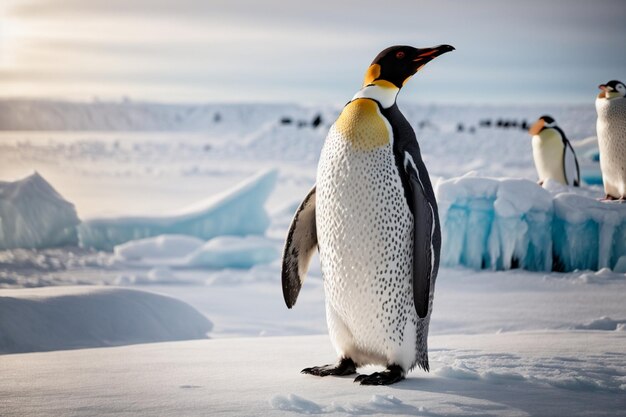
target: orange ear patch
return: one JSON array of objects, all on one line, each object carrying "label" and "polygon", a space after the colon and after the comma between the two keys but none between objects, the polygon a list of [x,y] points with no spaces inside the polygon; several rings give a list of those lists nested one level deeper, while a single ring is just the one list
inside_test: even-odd
[{"label": "orange ear patch", "polygon": [[539,133],[543,128],[545,124],[545,122],[543,119],[539,119],[531,126],[529,130],[529,134],[533,136],[539,134]]},{"label": "orange ear patch", "polygon": [[371,84],[380,76],[381,72],[381,68],[379,64],[374,64],[370,66],[366,72],[363,85],[366,85]]},{"label": "orange ear patch", "polygon": [[368,151],[388,144],[390,140],[390,135],[388,127],[379,111],[378,105],[372,99],[357,99],[347,105],[344,109],[335,123],[335,129],[356,149],[363,151]]}]

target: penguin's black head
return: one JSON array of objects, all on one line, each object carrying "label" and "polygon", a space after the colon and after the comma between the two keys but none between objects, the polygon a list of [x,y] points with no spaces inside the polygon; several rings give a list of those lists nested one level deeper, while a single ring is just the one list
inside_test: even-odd
[{"label": "penguin's black head", "polygon": [[397,88],[401,88],[408,79],[434,58],[445,53],[455,50],[455,48],[449,45],[440,45],[435,47],[418,49],[410,46],[392,46],[382,51],[373,61],[366,73],[364,81],[364,85],[390,83]]},{"label": "penguin's black head", "polygon": [[528,133],[532,136],[537,135],[545,129],[551,128],[555,128],[556,124],[555,119],[548,115],[542,115],[530,128]]},{"label": "penguin's black head", "polygon": [[618,80],[612,80],[607,83],[599,85],[599,87],[602,91],[598,96],[598,98],[614,99],[615,98],[622,98],[626,96],[626,85]]}]

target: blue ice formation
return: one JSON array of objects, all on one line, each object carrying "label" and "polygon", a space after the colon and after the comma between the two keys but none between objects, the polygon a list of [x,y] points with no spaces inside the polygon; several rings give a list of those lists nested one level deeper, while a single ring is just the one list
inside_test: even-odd
[{"label": "blue ice formation", "polygon": [[79,222],[74,206],[63,198],[42,176],[36,172],[25,178],[12,182],[0,181],[0,249],[26,248],[39,249],[52,247],[76,245],[78,241],[75,227]]},{"label": "blue ice formation", "polygon": [[133,240],[167,234],[175,234],[193,236],[205,240],[221,235],[234,235],[238,236],[264,234],[270,222],[264,207],[265,201],[274,188],[278,174],[276,170],[270,170],[258,174],[224,193],[200,202],[171,215],[101,218],[86,220],[78,226],[80,246],[110,251],[117,245]]},{"label": "blue ice formation", "polygon": [[442,250],[442,263],[449,266],[462,265],[477,269],[489,269],[504,270],[518,267],[535,271],[571,271],[575,269],[598,270],[605,267],[614,268],[620,257],[626,254],[626,204],[599,201],[581,192],[577,194],[570,189],[549,191],[528,180],[518,179],[500,179],[466,176],[442,181],[438,185],[436,190],[443,233]]}]

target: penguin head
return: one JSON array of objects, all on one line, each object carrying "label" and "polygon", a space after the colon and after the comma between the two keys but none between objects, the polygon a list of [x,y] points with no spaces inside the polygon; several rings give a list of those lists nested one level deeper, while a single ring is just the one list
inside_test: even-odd
[{"label": "penguin head", "polygon": [[609,100],[617,98],[622,98],[626,96],[626,85],[618,80],[612,80],[607,83],[599,85],[599,87],[602,91],[599,93],[598,98],[605,98]]},{"label": "penguin head", "polygon": [[541,137],[543,132],[547,130],[547,129],[551,129],[555,130],[557,127],[555,120],[551,116],[547,115],[543,115],[531,126],[528,132],[532,136],[538,135]]},{"label": "penguin head", "polygon": [[364,80],[364,86],[373,85],[400,89],[409,79],[425,65],[432,60],[442,54],[455,50],[455,48],[449,45],[439,45],[439,46],[427,48],[416,48],[409,46],[393,46],[386,49],[379,53],[367,70]]}]

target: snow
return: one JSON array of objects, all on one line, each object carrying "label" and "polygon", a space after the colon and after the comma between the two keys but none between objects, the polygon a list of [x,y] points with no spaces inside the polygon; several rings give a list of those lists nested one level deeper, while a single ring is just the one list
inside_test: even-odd
[{"label": "snow", "polygon": [[279,252],[276,247],[276,243],[269,241],[265,238],[256,236],[238,237],[225,236],[212,239],[203,246],[189,255],[187,259],[187,265],[194,267],[207,267],[216,269],[229,268],[250,268],[256,265],[268,263],[278,258]]},{"label": "snow", "polygon": [[570,188],[548,181],[541,187],[531,181],[520,179],[478,177],[471,175],[440,181],[436,189],[443,229],[442,259],[445,266],[464,265],[474,268],[507,269],[515,267],[538,271],[588,269],[597,270],[616,266],[619,259],[626,251],[626,205],[597,200],[589,190]]},{"label": "snow", "polygon": [[[623,393],[626,382],[625,331],[626,253],[613,244],[614,253],[584,252],[592,258],[605,256],[609,265],[564,273],[548,271],[552,258],[541,236],[552,236],[541,224],[553,227],[559,204],[584,204],[583,224],[613,224],[617,203],[604,210],[602,186],[587,185],[575,190],[549,182],[538,188],[529,137],[525,129],[493,127],[497,120],[533,120],[547,112],[557,119],[578,153],[583,176],[599,178],[593,99],[588,105],[509,105],[493,106],[417,105],[400,102],[400,107],[414,127],[433,183],[448,181],[455,189],[439,202],[449,215],[459,194],[471,208],[475,228],[486,221],[478,209],[489,207],[503,236],[489,237],[482,226],[469,237],[479,243],[488,238],[487,255],[499,254],[494,269],[481,269],[483,247],[468,255],[476,267],[442,266],[438,279],[429,339],[432,373],[412,372],[407,380],[391,387],[363,387],[352,383],[352,377],[320,379],[298,373],[301,368],[334,362],[336,357],[327,335],[320,263],[315,256],[295,309],[287,310],[282,299],[278,257],[241,268],[236,263],[249,260],[262,249],[279,254],[294,211],[315,181],[317,160],[328,126],[342,106],[224,104],[198,105],[162,105],[147,103],[74,103],[14,101],[0,105],[0,129],[51,129],[0,132],[0,179],[12,180],[37,170],[73,205],[81,218],[114,220],[119,218],[180,219],[180,207],[191,205],[201,197],[232,189],[260,172],[275,172],[275,186],[264,199],[266,226],[261,232],[205,238],[168,230],[132,237],[112,252],[76,247],[0,250],[0,287],[11,288],[13,298],[31,291],[62,291],[58,286],[81,285],[84,291],[132,291],[133,287],[181,300],[212,323],[209,340],[0,355],[0,415],[286,415],[314,413],[332,415],[481,415],[516,416],[539,415],[619,415],[626,406]],[[59,322],[65,308],[89,321],[98,310],[108,313],[120,303],[86,305],[84,312],[60,301],[50,315],[57,333],[42,330],[40,351],[56,348],[56,336],[66,330]],[[509,256],[527,249],[526,240],[536,242],[536,252],[519,261],[538,266],[544,258],[542,270],[503,269]],[[203,251],[214,261],[229,260],[228,265],[189,265],[192,252]],[[159,302],[144,304],[143,294],[135,307],[147,314],[169,313]],[[17,318],[20,334],[40,322]],[[316,129],[307,124],[320,112],[324,123]],[[6,304],[7,289],[1,289],[0,307]],[[478,124],[487,118],[493,123],[490,128]],[[568,217],[568,225],[575,227],[578,218]],[[105,337],[92,346],[108,346]],[[612,233],[615,240],[622,232],[617,226]],[[136,343],[126,336],[118,344]],[[552,212],[553,220],[541,219]]]},{"label": "snow", "polygon": [[261,236],[222,236],[216,237],[206,242],[197,238],[181,235],[162,235],[158,237],[134,240],[114,247],[114,252],[117,259],[123,262],[136,265],[155,265],[182,268],[209,268],[213,269],[234,268],[250,268],[254,266],[269,263],[278,258],[279,254],[277,247],[280,243]]},{"label": "snow", "polygon": [[181,234],[198,237],[205,240],[220,235],[233,235],[264,234],[269,224],[269,219],[264,207],[265,201],[273,189],[277,178],[277,171],[271,170],[260,173],[219,195],[199,202],[168,215],[97,218],[83,221],[78,227],[80,246],[103,250],[113,250],[114,246],[132,240],[166,234]]},{"label": "snow", "polygon": [[77,238],[75,227],[79,222],[74,206],[63,198],[42,176],[36,172],[29,176],[13,182],[0,181],[0,249],[25,248],[42,248],[77,244]]},{"label": "snow", "polygon": [[133,240],[114,247],[114,252],[117,257],[126,260],[155,259],[183,257],[193,252],[202,246],[205,242],[202,240],[191,236],[179,235],[162,235],[154,237]]},{"label": "snow", "polygon": [[166,341],[204,338],[213,326],[209,320],[185,303],[170,297],[129,289],[95,287],[97,286],[79,287],[64,286],[23,290],[0,290],[0,353],[43,351]]},{"label": "snow", "polygon": [[[335,358],[328,336],[221,339],[177,342],[4,356],[0,387],[4,414],[9,415],[139,415],[212,415],[227,416],[256,415],[273,416],[307,414],[345,415],[506,416],[549,415],[588,416],[612,416],[622,414],[625,405],[626,369],[623,355],[626,333],[588,330],[554,331],[472,335],[434,336],[430,338],[432,372],[412,371],[406,380],[389,387],[365,387],[352,383],[353,377],[321,378],[298,373],[306,366],[333,362]],[[370,372],[381,368],[365,368],[360,372]]]}]

